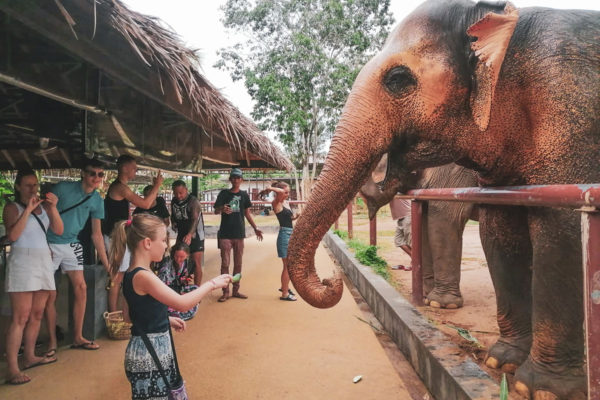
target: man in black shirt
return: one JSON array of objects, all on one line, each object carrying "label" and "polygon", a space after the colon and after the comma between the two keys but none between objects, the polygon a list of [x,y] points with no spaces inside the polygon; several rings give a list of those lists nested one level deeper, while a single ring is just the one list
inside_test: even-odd
[{"label": "man in black shirt", "polygon": [[205,237],[203,217],[200,203],[197,198],[189,194],[185,182],[181,180],[177,180],[172,184],[173,198],[171,202],[171,219],[173,224],[173,228],[177,233],[177,241],[182,242],[188,245],[194,262],[194,284],[200,287],[202,279],[202,257],[204,250],[204,241]]},{"label": "man in black shirt", "polygon": [[[221,274],[229,273],[230,257],[231,250],[233,250],[234,258],[234,265],[233,274],[241,273],[245,233],[245,225],[244,216],[253,228],[258,240],[262,240],[262,231],[258,229],[254,222],[250,212],[251,202],[249,196],[246,191],[240,189],[242,181],[242,171],[238,168],[232,168],[229,179],[232,185],[231,189],[224,189],[218,195],[214,205],[215,214],[221,214],[221,222],[218,234],[218,245],[221,252]],[[233,283],[233,289],[232,296],[246,300],[247,296],[239,292],[240,281]],[[223,294],[218,301],[223,302],[229,298],[229,287],[223,289]]]},{"label": "man in black shirt", "polygon": [[[167,227],[170,225],[170,217],[169,212],[167,208],[166,203],[163,197],[157,196],[151,205],[151,207],[147,209],[140,207],[136,207],[132,214],[145,213],[150,214],[158,217],[162,219]],[[154,186],[148,185],[143,190],[144,198],[148,197],[153,187]]]}]

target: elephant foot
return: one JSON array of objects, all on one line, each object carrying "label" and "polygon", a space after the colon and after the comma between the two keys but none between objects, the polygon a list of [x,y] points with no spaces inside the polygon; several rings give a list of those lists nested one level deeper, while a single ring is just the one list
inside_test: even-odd
[{"label": "elephant foot", "polygon": [[436,308],[456,309],[463,306],[463,299],[459,292],[459,295],[453,294],[440,294],[435,289],[427,295],[425,303],[430,306]]},{"label": "elephant foot", "polygon": [[567,369],[561,373],[549,372],[542,366],[533,362],[529,357],[517,370],[515,376],[516,380],[515,389],[519,394],[527,399],[542,400],[583,400],[587,399],[586,378],[583,368]]},{"label": "elephant foot", "polygon": [[511,339],[501,338],[489,349],[485,362],[486,366],[495,369],[500,369],[504,372],[509,373],[514,373],[517,368],[527,359],[531,344],[531,336],[526,336],[528,337],[517,339]]}]

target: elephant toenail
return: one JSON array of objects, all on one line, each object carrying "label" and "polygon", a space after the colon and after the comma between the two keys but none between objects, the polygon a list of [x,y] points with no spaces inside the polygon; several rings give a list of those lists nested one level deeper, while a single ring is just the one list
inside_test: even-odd
[{"label": "elephant toenail", "polygon": [[506,373],[514,374],[516,370],[518,367],[518,365],[511,363],[505,363],[501,368],[502,371]]},{"label": "elephant toenail", "polygon": [[517,381],[514,387],[516,392],[523,397],[529,400],[531,397],[528,387],[523,383],[521,381]]},{"label": "elephant toenail", "polygon": [[488,357],[485,362],[485,365],[489,367],[489,368],[496,369],[499,367],[499,363],[497,359],[493,357]]}]

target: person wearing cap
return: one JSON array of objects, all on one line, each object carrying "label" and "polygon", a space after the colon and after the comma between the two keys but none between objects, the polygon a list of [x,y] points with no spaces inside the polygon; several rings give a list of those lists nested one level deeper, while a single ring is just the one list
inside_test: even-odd
[{"label": "person wearing cap", "polygon": [[[221,273],[229,273],[230,257],[232,249],[233,251],[234,265],[233,274],[241,273],[245,233],[245,224],[244,217],[246,218],[254,230],[258,241],[262,241],[262,231],[258,229],[250,213],[251,203],[248,193],[240,188],[243,178],[242,170],[238,168],[233,168],[230,173],[229,179],[232,186],[230,189],[225,189],[220,191],[214,204],[215,215],[221,214],[221,222],[217,237],[218,237],[218,246],[221,252]],[[245,299],[248,297],[239,291],[240,281],[233,283],[232,297]],[[229,298],[229,285],[223,289],[223,294],[218,301],[223,302]]]}]

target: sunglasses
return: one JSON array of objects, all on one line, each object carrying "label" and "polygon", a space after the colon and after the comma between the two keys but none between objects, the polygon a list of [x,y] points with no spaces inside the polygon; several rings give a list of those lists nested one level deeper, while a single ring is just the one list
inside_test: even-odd
[{"label": "sunglasses", "polygon": [[106,175],[105,174],[103,171],[97,172],[95,171],[85,170],[83,171],[91,177],[94,177],[99,176],[97,177],[102,178]]}]

